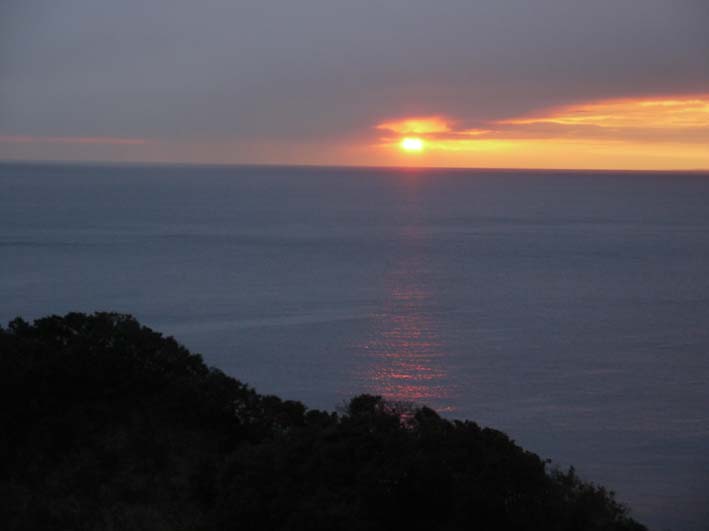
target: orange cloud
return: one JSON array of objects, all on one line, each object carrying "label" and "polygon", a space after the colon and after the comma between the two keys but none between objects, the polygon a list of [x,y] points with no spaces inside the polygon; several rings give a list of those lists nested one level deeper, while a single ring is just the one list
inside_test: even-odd
[{"label": "orange cloud", "polygon": [[604,128],[676,129],[709,128],[709,94],[700,97],[680,98],[659,98],[610,100],[562,107],[550,111],[540,116],[507,120],[496,122],[502,125],[555,124],[566,125],[585,125]]},{"label": "orange cloud", "polygon": [[444,118],[439,116],[430,116],[428,117],[415,117],[381,123],[376,126],[376,129],[391,131],[400,134],[421,134],[444,133],[451,131],[451,122]]},{"label": "orange cloud", "polygon": [[135,138],[109,137],[60,137],[54,136],[46,137],[42,137],[22,135],[16,135],[4,136],[0,135],[0,142],[9,143],[40,143],[63,144],[97,144],[120,145],[143,145],[149,142],[147,139]]}]

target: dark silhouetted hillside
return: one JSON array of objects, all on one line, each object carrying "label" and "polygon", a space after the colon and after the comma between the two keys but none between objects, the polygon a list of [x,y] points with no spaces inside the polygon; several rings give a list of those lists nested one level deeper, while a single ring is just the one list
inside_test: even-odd
[{"label": "dark silhouetted hillside", "polygon": [[212,368],[173,340],[140,325],[129,316],[108,313],[72,314],[43,318],[30,325],[19,318],[0,331],[0,388],[4,394],[1,415],[0,520],[6,530],[369,530],[531,530],[558,531],[642,530],[605,489],[580,481],[572,472],[550,471],[544,461],[515,445],[505,434],[470,422],[444,420],[429,408],[395,404],[365,394],[353,399],[342,414],[310,410],[300,403],[257,394],[252,389]]}]

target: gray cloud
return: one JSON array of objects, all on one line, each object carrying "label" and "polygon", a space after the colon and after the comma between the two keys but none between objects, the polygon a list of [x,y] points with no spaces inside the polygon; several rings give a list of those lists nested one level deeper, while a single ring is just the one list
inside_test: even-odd
[{"label": "gray cloud", "polygon": [[123,0],[119,2],[91,0],[5,0],[0,10],[0,134],[143,137],[182,141],[314,139],[360,133],[385,118],[414,114],[449,114],[471,123],[514,116],[536,108],[587,99],[673,92],[706,92],[709,88],[709,4],[704,0],[599,0],[584,3],[565,0],[369,1],[304,0],[296,2],[259,0]]}]

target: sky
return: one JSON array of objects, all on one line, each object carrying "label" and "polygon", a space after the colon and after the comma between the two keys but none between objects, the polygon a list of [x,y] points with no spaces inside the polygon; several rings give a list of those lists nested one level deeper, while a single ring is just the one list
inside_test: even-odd
[{"label": "sky", "polygon": [[152,162],[371,165],[617,169],[709,169],[709,0],[439,0],[276,1],[266,0],[1,0],[0,5],[0,159]]}]

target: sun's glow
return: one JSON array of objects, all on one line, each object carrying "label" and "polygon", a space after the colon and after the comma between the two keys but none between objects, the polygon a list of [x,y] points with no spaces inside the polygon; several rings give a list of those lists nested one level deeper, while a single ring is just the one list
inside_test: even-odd
[{"label": "sun's glow", "polygon": [[425,150],[426,158],[410,158],[408,163],[433,166],[611,169],[709,169],[709,93],[704,94],[643,97],[588,101],[560,107],[539,110],[535,113],[499,120],[491,120],[466,123],[464,119],[439,115],[410,117],[379,122],[374,128],[388,132],[379,139],[378,147],[390,154],[381,157],[386,163],[407,164],[391,152],[397,151],[412,155]]},{"label": "sun's glow", "polygon": [[422,152],[424,144],[422,139],[418,138],[408,137],[403,139],[400,143],[400,147],[405,151],[410,152]]}]

